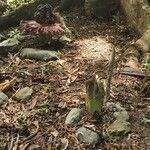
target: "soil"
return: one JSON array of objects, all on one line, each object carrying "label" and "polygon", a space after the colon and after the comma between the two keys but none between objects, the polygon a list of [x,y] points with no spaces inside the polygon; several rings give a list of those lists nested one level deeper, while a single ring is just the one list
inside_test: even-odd
[{"label": "soil", "polygon": [[[146,150],[150,149],[150,131],[149,124],[144,124],[142,121],[145,115],[150,112],[150,83],[144,79],[137,78],[119,74],[119,71],[124,67],[123,65],[126,59],[124,53],[131,43],[135,41],[138,37],[130,27],[126,25],[121,18],[118,23],[114,21],[107,22],[92,20],[85,16],[82,11],[76,10],[66,15],[65,19],[73,34],[74,42],[65,46],[63,49],[60,49],[60,60],[52,62],[44,62],[22,59],[18,54],[10,55],[6,58],[1,58],[0,65],[0,82],[2,83],[8,80],[14,79],[14,83],[7,87],[3,92],[9,96],[9,102],[4,106],[0,108],[0,149],[6,150],[12,147],[10,145],[19,145],[20,150],[30,149],[43,150],[97,150]],[[86,95],[85,90],[85,82],[96,74],[103,79],[106,79],[106,72],[111,52],[112,47],[116,48],[117,53],[111,89],[111,102],[118,103],[129,112],[132,131],[128,135],[111,137],[106,134],[107,128],[113,120],[111,110],[103,109],[103,119],[95,120],[85,111],[85,99]],[[101,139],[97,145],[93,146],[79,143],[78,139],[76,137],[76,131],[80,126],[94,127],[95,131],[100,134]],[[84,110],[84,116],[78,124],[73,127],[69,127],[64,124],[66,115],[73,107],[78,107]],[[17,90],[26,86],[33,87],[34,92],[30,100],[26,102],[19,102],[14,99],[14,95]],[[19,140],[17,143],[17,137],[19,134]]]}]

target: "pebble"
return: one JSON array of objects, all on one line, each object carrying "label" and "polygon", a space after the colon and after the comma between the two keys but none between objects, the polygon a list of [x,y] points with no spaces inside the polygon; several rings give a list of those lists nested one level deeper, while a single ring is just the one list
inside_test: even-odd
[{"label": "pebble", "polygon": [[15,98],[18,100],[24,101],[29,100],[33,92],[32,88],[28,87],[26,87],[20,90],[16,93]]},{"label": "pebble", "polygon": [[73,125],[79,122],[81,118],[82,114],[82,113],[81,109],[77,108],[73,108],[69,113],[66,118],[65,123],[67,125]]},{"label": "pebble", "polygon": [[8,96],[2,92],[0,92],[0,106],[7,102],[8,100]]},{"label": "pebble", "polygon": [[82,127],[78,129],[76,134],[78,139],[81,143],[86,143],[87,144],[94,145],[99,142],[99,135],[95,132],[91,130],[84,127]]}]

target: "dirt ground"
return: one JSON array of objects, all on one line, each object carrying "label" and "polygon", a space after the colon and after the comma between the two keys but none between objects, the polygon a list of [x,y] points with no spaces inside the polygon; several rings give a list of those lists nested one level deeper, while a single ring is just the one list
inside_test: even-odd
[{"label": "dirt ground", "polygon": [[[3,78],[1,77],[0,81],[1,83],[7,80],[14,79],[13,85],[3,92],[9,96],[9,102],[4,106],[0,108],[0,150],[6,150],[11,147],[11,143],[16,142],[18,133],[20,135],[18,144],[20,145],[20,150],[30,149],[41,150],[95,150],[146,150],[150,149],[150,130],[149,125],[142,122],[144,116],[150,112],[150,91],[149,93],[150,84],[146,81],[139,78],[122,75],[119,74],[119,70],[123,69],[123,63],[126,59],[124,53],[131,43],[135,41],[138,37],[131,28],[122,21],[118,23],[114,21],[106,22],[91,20],[86,17],[79,10],[66,15],[65,19],[73,34],[74,42],[66,46],[60,50],[60,60],[52,62],[42,62],[30,60],[24,60],[20,58],[19,54],[11,55],[7,58],[3,58],[0,62],[0,74],[4,74]],[[132,132],[125,136],[118,136],[114,137],[104,136],[101,131],[105,132],[108,126],[113,120],[111,116],[112,112],[104,109],[103,116],[103,121],[93,119],[85,110],[85,82],[97,73],[102,78],[106,78],[106,71],[111,52],[112,47],[115,47],[117,51],[116,62],[112,82],[111,97],[110,101],[121,104],[130,114],[130,120]],[[80,144],[76,137],[76,131],[81,125],[90,127],[92,125],[100,135],[101,139],[97,145],[93,147],[89,145]],[[74,127],[69,127],[64,124],[65,118],[69,111],[74,107],[78,107],[84,110],[84,116],[78,124]],[[33,87],[34,92],[31,98],[28,102],[24,103],[16,101],[13,97],[17,90],[25,86]],[[29,135],[33,135],[33,137],[28,138]]]}]

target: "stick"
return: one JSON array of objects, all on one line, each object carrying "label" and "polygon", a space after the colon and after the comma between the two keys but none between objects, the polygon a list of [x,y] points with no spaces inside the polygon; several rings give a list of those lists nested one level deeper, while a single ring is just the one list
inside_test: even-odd
[{"label": "stick", "polygon": [[110,90],[111,82],[113,71],[115,59],[115,56],[116,52],[114,47],[113,49],[110,62],[109,63],[107,73],[106,88],[106,93],[104,103],[106,103],[110,98]]},{"label": "stick", "polygon": [[14,145],[13,150],[18,150],[19,142],[19,135],[18,133],[17,138],[15,143],[15,147]]},{"label": "stick", "polygon": [[150,78],[150,74],[145,74],[141,72],[135,72],[125,71],[121,71],[120,74],[126,75],[130,76],[137,77],[144,79],[146,77]]},{"label": "stick", "polygon": [[37,121],[37,127],[35,132],[23,140],[22,143],[23,143],[31,139],[36,136],[39,131],[39,123]]}]

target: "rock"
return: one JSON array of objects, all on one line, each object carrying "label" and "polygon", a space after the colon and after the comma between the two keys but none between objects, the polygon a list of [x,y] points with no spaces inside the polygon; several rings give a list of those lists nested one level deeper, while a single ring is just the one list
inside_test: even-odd
[{"label": "rock", "polygon": [[22,57],[29,59],[32,59],[44,61],[57,60],[58,58],[58,53],[54,51],[42,50],[30,48],[25,48],[23,49],[22,49],[21,53]]},{"label": "rock", "polygon": [[28,100],[31,96],[33,92],[32,88],[26,87],[20,90],[16,93],[15,98],[18,100],[24,101]]},{"label": "rock", "polygon": [[116,119],[117,120],[121,120],[128,121],[129,119],[129,115],[127,111],[121,111],[119,112],[114,112],[114,114],[113,114]]},{"label": "rock", "polygon": [[77,135],[76,133],[78,140],[82,143],[87,143],[85,144],[96,145],[94,144],[98,143],[99,139],[99,135],[95,132],[91,130],[84,127],[79,128],[77,131]]},{"label": "rock", "polygon": [[106,105],[106,107],[110,109],[116,111],[113,114],[114,118],[115,116],[115,120],[108,128],[108,133],[111,135],[124,135],[130,132],[131,131],[130,124],[128,121],[129,119],[129,115],[127,111],[124,109],[126,108],[124,108],[119,105],[112,102],[108,102]]},{"label": "rock", "polygon": [[73,125],[79,122],[81,118],[82,114],[82,113],[81,109],[77,108],[73,108],[69,113],[66,118],[65,123],[67,125]]},{"label": "rock", "polygon": [[131,131],[130,124],[129,122],[119,119],[119,120],[114,121],[108,128],[108,133],[111,135],[124,135],[130,132]]},{"label": "rock", "polygon": [[61,42],[63,44],[69,43],[73,41],[65,35],[59,38],[59,42]]},{"label": "rock", "polygon": [[112,102],[107,102],[106,105],[106,107],[112,110],[117,111],[125,111],[125,108],[124,108],[119,105]]},{"label": "rock", "polygon": [[6,95],[2,92],[0,92],[0,106],[4,104],[4,103],[8,101],[8,99],[7,95]]},{"label": "rock", "polygon": [[18,48],[19,42],[17,38],[10,38],[6,40],[4,40],[4,41],[0,43],[0,55],[6,55],[11,52],[17,52],[18,50]]}]

